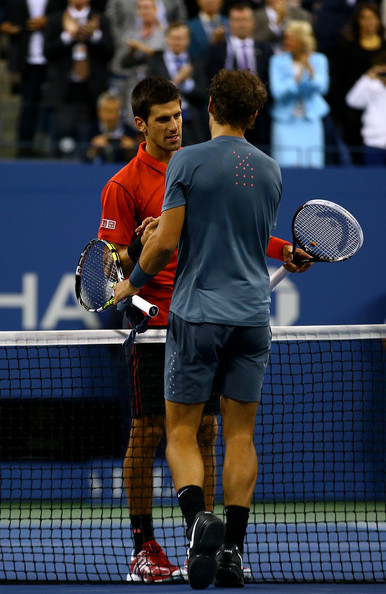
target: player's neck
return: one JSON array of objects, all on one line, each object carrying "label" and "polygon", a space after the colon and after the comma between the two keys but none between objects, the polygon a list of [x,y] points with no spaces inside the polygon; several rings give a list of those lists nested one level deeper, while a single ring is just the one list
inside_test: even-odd
[{"label": "player's neck", "polygon": [[225,125],[220,124],[213,120],[211,127],[211,135],[212,139],[221,136],[225,136],[244,137],[244,130],[240,128],[235,128],[227,124],[223,124]]},{"label": "player's neck", "polygon": [[157,160],[167,165],[175,151],[167,151],[155,145],[147,143],[146,142],[146,147],[145,149],[148,154]]}]

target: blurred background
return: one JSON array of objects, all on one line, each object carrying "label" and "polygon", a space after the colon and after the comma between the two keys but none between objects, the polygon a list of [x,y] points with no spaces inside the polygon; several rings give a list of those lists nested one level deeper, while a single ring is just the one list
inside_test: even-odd
[{"label": "blurred background", "polygon": [[[0,286],[0,329],[5,330],[64,329],[118,327],[122,321],[114,311],[95,316],[79,309],[73,293],[74,273],[80,251],[97,233],[101,216],[100,193],[108,180],[135,155],[142,138],[134,126],[130,105],[131,88],[144,76],[159,74],[171,79],[181,91],[184,122],[183,146],[207,140],[207,90],[211,77],[222,68],[250,68],[267,83],[268,101],[246,139],[277,160],[282,169],[284,190],[276,235],[290,239],[291,218],[298,207],[309,199],[320,198],[337,202],[352,212],[362,225],[365,237],[364,246],[354,259],[337,265],[317,264],[308,274],[288,277],[272,295],[272,324],[277,325],[383,323],[385,319],[385,280],[381,239],[385,228],[386,146],[386,1],[324,0],[319,1],[279,0],[236,2],[217,0],[0,0],[0,194],[2,199],[1,240],[5,248],[5,267]],[[272,273],[278,264],[270,261]]]}]

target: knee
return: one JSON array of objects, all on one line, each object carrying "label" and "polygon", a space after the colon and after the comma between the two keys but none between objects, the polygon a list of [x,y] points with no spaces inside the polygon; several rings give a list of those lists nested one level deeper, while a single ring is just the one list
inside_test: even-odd
[{"label": "knee", "polygon": [[130,441],[132,445],[137,443],[144,447],[157,447],[162,437],[164,429],[164,421],[163,417],[145,417],[138,419],[133,419],[130,434]]}]

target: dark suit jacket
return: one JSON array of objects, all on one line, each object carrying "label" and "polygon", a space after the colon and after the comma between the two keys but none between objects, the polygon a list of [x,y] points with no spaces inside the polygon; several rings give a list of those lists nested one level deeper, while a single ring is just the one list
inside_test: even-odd
[{"label": "dark suit jacket", "polygon": [[[190,55],[200,56],[204,58],[205,54],[209,47],[210,43],[199,16],[196,17],[187,21],[190,32],[191,41],[189,51]],[[223,15],[219,15],[219,24],[223,25],[228,30],[228,18]]]},{"label": "dark suit jacket", "polygon": [[[190,55],[190,60],[193,67],[193,72],[192,77],[195,83],[194,89],[190,92],[186,93],[181,90],[181,95],[187,102],[191,119],[190,127],[195,129],[197,139],[206,140],[208,136],[207,126],[206,109],[208,101],[207,82],[204,66],[199,58]],[[164,57],[164,52],[159,52],[151,57],[148,62],[148,76],[161,76],[170,80],[170,75]],[[185,132],[185,138],[187,138],[187,129],[188,123],[184,122]]]},{"label": "dark suit jacket", "polygon": [[[44,50],[48,64],[47,88],[45,97],[47,104],[58,104],[65,100],[71,80],[70,75],[72,68],[72,49],[75,42],[66,45],[61,39],[62,28],[62,11],[52,15],[49,19],[45,31],[45,37]],[[95,102],[98,96],[108,88],[108,64],[113,55],[114,47],[108,19],[104,15],[100,15],[100,29],[103,33],[101,38],[98,42],[87,41],[88,55],[90,63],[90,75],[86,82],[90,100]],[[89,19],[96,14],[92,9],[89,15]]]},{"label": "dark suit jacket", "polygon": [[[26,22],[30,19],[27,0],[4,0],[3,4],[2,17],[2,21],[8,21],[21,28],[20,34],[9,36],[8,57],[8,67],[11,72],[15,72],[22,73],[24,66],[26,62],[28,46],[31,32],[27,30]],[[64,10],[67,5],[67,0],[48,0],[44,15],[48,16],[60,10]]]},{"label": "dark suit jacket", "polygon": [[[269,104],[270,100],[269,91],[269,86],[267,86],[268,95],[268,99],[267,103],[257,117],[254,129],[246,131],[246,137],[252,144],[268,146],[270,143],[270,127]],[[225,67],[227,56],[227,41],[222,41],[210,46],[207,55],[207,61],[206,68],[208,79],[210,79],[221,69]],[[272,51],[270,44],[254,41],[255,51],[255,60],[257,73],[262,81],[268,85],[268,75],[269,61]],[[237,69],[237,63],[235,55],[233,61],[233,69]]]},{"label": "dark suit jacket", "polygon": [[[255,20],[256,24],[255,31],[255,38],[260,41],[271,43],[277,43],[281,41],[282,35],[277,35],[270,29],[267,14],[265,8],[261,8],[255,11]],[[304,20],[308,22],[312,22],[312,15],[308,11],[298,7],[293,7],[291,6],[288,8],[289,20]]]},{"label": "dark suit jacket", "polygon": [[[207,53],[206,70],[207,76],[209,80],[221,69],[225,67],[227,56],[227,41],[222,41],[210,46]],[[272,54],[272,50],[270,45],[262,42],[254,41],[256,69],[257,73],[264,83],[268,83],[268,67],[269,59]],[[233,59],[232,69],[237,69],[236,55]]]},{"label": "dark suit jacket", "polygon": [[[190,60],[193,67],[193,72],[192,77],[195,83],[194,89],[189,93],[184,93],[182,90],[181,93],[189,104],[201,106],[206,103],[208,98],[207,89],[207,81],[204,68],[200,59],[190,55]],[[148,76],[161,76],[170,80],[170,75],[165,61],[163,52],[158,52],[148,60]]]}]

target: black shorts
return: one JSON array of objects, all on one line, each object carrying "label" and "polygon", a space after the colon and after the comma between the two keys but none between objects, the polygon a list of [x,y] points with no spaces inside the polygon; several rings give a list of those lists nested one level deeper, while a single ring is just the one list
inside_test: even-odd
[{"label": "black shorts", "polygon": [[[129,366],[130,380],[130,407],[132,417],[137,418],[144,416],[161,415],[165,415],[164,384],[164,375],[165,343],[148,343],[144,344],[133,344],[132,349]],[[213,394],[207,402],[204,409],[204,414],[208,414],[215,415],[219,414],[219,394]]]}]

